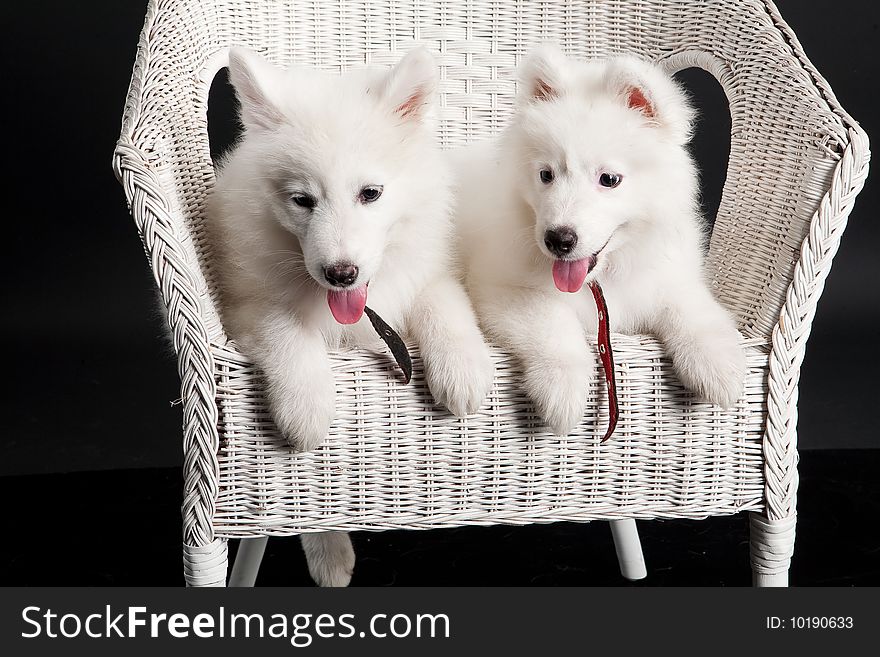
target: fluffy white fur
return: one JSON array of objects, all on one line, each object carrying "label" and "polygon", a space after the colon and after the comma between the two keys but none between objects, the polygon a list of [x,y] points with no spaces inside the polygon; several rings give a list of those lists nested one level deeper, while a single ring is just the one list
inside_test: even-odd
[{"label": "fluffy white fur", "polygon": [[[322,269],[343,260],[360,268],[353,290],[369,283],[367,303],[392,326],[419,345],[429,386],[435,397],[458,416],[476,411],[490,388],[494,369],[468,298],[451,267],[451,178],[433,135],[433,111],[437,72],[432,57],[424,50],[412,50],[390,71],[360,70],[339,76],[308,70],[280,70],[249,51],[234,49],[230,54],[230,78],[240,102],[244,136],[223,163],[208,205],[208,226],[220,288],[222,317],[229,333],[266,373],[268,401],[276,424],[295,450],[312,450],[325,438],[334,415],[334,384],[326,349],[347,345],[385,349],[365,316],[350,326],[336,323],[328,306],[328,284]],[[355,557],[346,534],[318,534],[302,539],[311,572],[319,584],[344,585],[349,581]],[[364,202],[362,189],[381,185],[382,195],[373,202]],[[314,207],[300,205],[305,196]]]},{"label": "fluffy white fur", "polygon": [[[697,203],[697,172],[686,147],[694,114],[683,92],[669,76],[646,62],[626,57],[587,62],[571,60],[547,45],[526,58],[520,69],[520,94],[512,123],[498,139],[470,147],[455,155],[459,194],[457,214],[468,267],[468,286],[486,334],[514,352],[523,364],[525,389],[554,433],[566,435],[582,420],[590,379],[594,376],[597,311],[590,291],[560,292],[551,274],[556,257],[544,243],[546,230],[566,226],[579,237],[573,252],[559,257],[571,261],[599,254],[583,285],[598,279],[608,302],[612,332],[656,334],[664,343],[682,382],[703,398],[729,408],[744,389],[745,357],[733,319],[710,294],[703,273],[704,231]],[[602,173],[620,174],[620,184],[612,189],[598,183]],[[552,182],[542,182],[540,170],[552,170]]]}]

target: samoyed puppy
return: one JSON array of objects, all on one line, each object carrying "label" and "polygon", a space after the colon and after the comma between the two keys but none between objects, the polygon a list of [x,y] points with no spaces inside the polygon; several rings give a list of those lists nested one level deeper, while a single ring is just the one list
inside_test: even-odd
[{"label": "samoyed puppy", "polygon": [[[232,49],[229,59],[229,76],[239,101],[243,136],[221,165],[209,200],[207,226],[220,293],[220,308],[226,331],[265,373],[269,408],[279,429],[294,450],[312,450],[324,440],[334,416],[334,382],[326,350],[346,346],[385,349],[364,313],[367,302],[391,326],[419,345],[427,382],[435,398],[456,415],[472,414],[481,404],[492,384],[494,368],[469,300],[452,267],[451,176],[433,133],[438,69],[427,50],[412,50],[391,70],[358,69],[342,76],[305,69],[280,70],[248,50]],[[321,585],[347,585],[355,556],[346,533],[303,535],[302,540],[313,578]]]},{"label": "samoyed puppy", "polygon": [[598,325],[596,304],[585,284],[597,280],[606,295],[612,332],[655,334],[663,342],[681,381],[701,398],[727,408],[734,404],[743,390],[745,359],[736,325],[708,288],[702,265],[707,233],[698,210],[698,184],[696,168],[687,150],[694,112],[675,81],[652,64],[628,56],[599,61],[573,61],[551,46],[543,46],[525,59],[518,72],[519,91],[511,124],[497,139],[466,148],[455,156],[459,196],[457,214],[468,272],[467,283],[485,333],[516,355],[523,365],[525,390],[555,435],[567,435],[581,422],[595,368],[595,345]]}]

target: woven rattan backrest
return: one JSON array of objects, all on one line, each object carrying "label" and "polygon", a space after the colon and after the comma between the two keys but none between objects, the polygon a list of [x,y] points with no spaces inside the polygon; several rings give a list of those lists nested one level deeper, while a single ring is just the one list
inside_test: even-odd
[{"label": "woven rattan backrest", "polygon": [[[151,258],[170,258],[196,292],[197,303],[186,311],[199,315],[207,337],[222,343],[224,335],[212,302],[210,273],[201,224],[205,198],[214,178],[207,133],[207,101],[213,76],[225,65],[228,46],[244,44],[280,65],[296,63],[337,71],[366,64],[390,65],[415,44],[424,45],[438,56],[442,75],[439,139],[449,148],[498,133],[511,111],[515,88],[513,72],[522,55],[538,42],[555,40],[571,55],[587,58],[630,52],[661,62],[670,71],[698,65],[718,78],[730,102],[732,129],[728,175],[711,243],[708,271],[719,298],[734,311],[747,337],[768,337],[779,316],[810,221],[829,188],[852,124],[768,1],[629,1],[507,2],[484,0],[277,2],[266,0],[154,0],[150,5],[123,124],[120,145],[148,161],[153,175],[148,184],[160,185],[168,205],[160,210],[171,220],[160,243],[161,256],[148,244]],[[154,262],[154,271],[167,301],[172,275],[165,280]]]}]

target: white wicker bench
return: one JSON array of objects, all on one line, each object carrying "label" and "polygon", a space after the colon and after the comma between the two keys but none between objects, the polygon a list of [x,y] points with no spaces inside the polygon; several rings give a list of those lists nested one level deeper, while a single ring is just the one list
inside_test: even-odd
[{"label": "white wicker bench", "polygon": [[[334,2],[247,0],[152,0],[147,11],[114,162],[167,309],[182,380],[184,451],[183,543],[186,581],[190,586],[226,583],[227,540],[330,530],[420,529],[481,524],[664,518],[697,518],[751,511],[751,563],[758,585],[786,585],[795,532],[797,383],[814,310],[855,198],[868,173],[868,137],[844,111],[770,1],[592,2],[510,3],[487,0],[341,0]],[[727,94],[733,121],[727,179],[712,238],[708,267],[716,294],[736,316],[747,345],[749,372],[744,395],[730,412],[694,401],[678,382],[655,338],[615,336],[621,417],[612,440],[598,443],[608,417],[602,394],[596,394],[580,428],[562,440],[544,430],[517,384],[517,364],[496,350],[497,381],[479,414],[456,419],[431,400],[416,357],[413,384],[400,385],[387,358],[357,351],[333,355],[339,413],[327,442],[311,454],[289,454],[267,413],[259,373],[226,337],[214,306],[213,282],[201,224],[205,198],[214,178],[207,131],[208,89],[232,45],[246,45],[279,64],[299,63],[339,71],[362,64],[388,65],[417,43],[436,53],[442,66],[440,139],[448,148],[498,132],[512,108],[514,67],[531,45],[545,40],[557,41],[572,55],[591,58],[629,50],[661,62],[670,72],[695,65],[715,75]]]}]

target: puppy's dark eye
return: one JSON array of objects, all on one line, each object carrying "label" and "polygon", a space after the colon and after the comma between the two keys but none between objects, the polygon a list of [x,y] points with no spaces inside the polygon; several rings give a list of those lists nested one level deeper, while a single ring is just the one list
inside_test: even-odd
[{"label": "puppy's dark eye", "polygon": [[358,195],[358,199],[361,203],[366,204],[371,203],[379,199],[383,191],[383,186],[379,185],[372,185],[362,188]]},{"label": "puppy's dark eye", "polygon": [[608,188],[614,188],[618,186],[622,180],[622,176],[618,174],[605,172],[601,174],[599,178],[599,182],[601,186]]},{"label": "puppy's dark eye", "polygon": [[316,202],[315,198],[309,195],[303,194],[295,194],[291,196],[291,201],[296,205],[303,208],[312,210],[315,206]]},{"label": "puppy's dark eye", "polygon": [[540,170],[539,175],[541,182],[545,184],[549,184],[553,182],[554,178],[553,170],[545,168],[545,169]]}]

